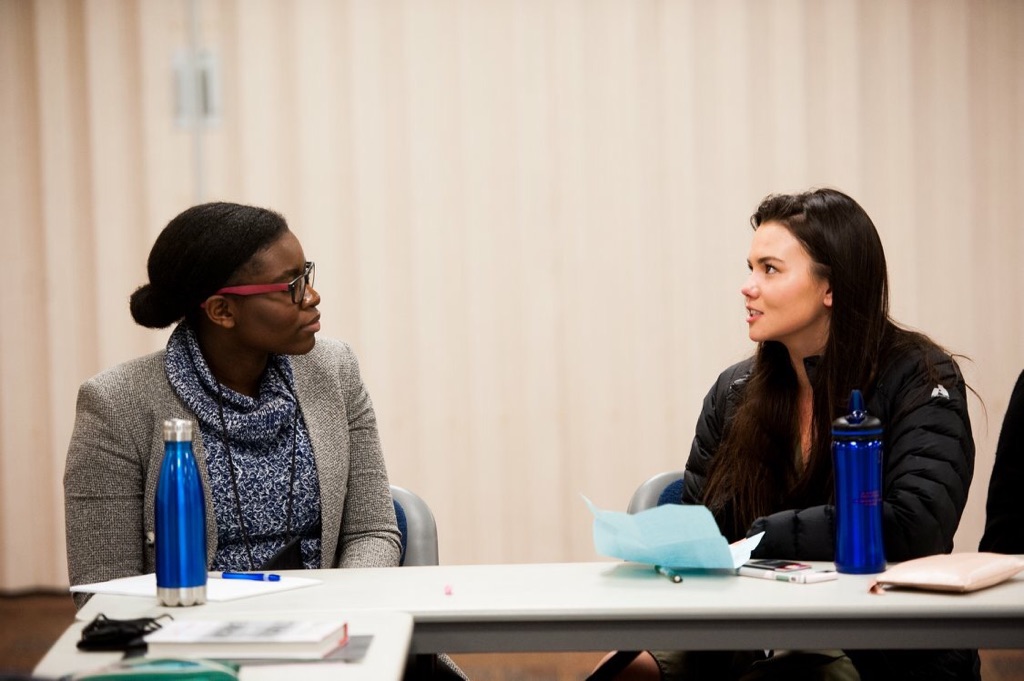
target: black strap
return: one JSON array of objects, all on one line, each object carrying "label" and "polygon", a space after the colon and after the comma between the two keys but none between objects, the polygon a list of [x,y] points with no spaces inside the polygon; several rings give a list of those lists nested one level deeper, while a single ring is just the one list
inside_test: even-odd
[{"label": "black strap", "polygon": [[100,613],[81,630],[81,638],[77,643],[77,649],[92,651],[126,651],[136,648],[145,648],[143,636],[161,628],[160,619],[174,619],[169,615],[165,614],[154,618],[145,618],[125,620],[111,619]]},{"label": "black strap", "polygon": [[641,651],[617,651],[587,677],[585,681],[611,681],[617,677],[630,663],[640,655]]}]

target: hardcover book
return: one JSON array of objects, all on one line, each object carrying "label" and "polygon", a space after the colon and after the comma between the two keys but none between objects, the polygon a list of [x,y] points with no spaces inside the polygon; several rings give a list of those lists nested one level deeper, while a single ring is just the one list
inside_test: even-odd
[{"label": "hardcover book", "polygon": [[145,636],[148,658],[177,658],[238,660],[251,659],[321,659],[348,643],[348,622],[334,620],[328,621],[280,620],[264,621],[181,620],[167,623],[160,629]]}]

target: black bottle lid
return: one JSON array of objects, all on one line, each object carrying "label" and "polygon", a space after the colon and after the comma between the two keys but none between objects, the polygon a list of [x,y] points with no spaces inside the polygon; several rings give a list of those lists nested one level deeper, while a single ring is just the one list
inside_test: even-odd
[{"label": "black bottle lid", "polygon": [[867,413],[862,395],[860,390],[855,389],[851,392],[850,401],[850,413],[834,420],[832,426],[832,435],[841,437],[858,438],[869,436],[880,436],[883,430],[881,422],[878,418]]}]

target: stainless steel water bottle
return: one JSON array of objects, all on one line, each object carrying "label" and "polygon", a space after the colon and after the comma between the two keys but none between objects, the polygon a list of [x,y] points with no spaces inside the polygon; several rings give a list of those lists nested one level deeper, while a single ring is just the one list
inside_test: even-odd
[{"label": "stainless steel water bottle", "polygon": [[155,532],[157,597],[161,604],[169,606],[188,606],[206,603],[207,562],[205,516],[205,503],[197,465],[192,450],[192,421],[180,419],[170,419],[163,422],[164,455],[157,487],[155,506]]},{"label": "stainless steel water bottle", "polygon": [[866,413],[860,390],[853,390],[850,399],[850,413],[835,420],[832,425],[832,452],[834,467],[836,524],[835,565],[840,573],[867,574],[882,572],[886,568],[882,531],[882,441],[883,427],[879,419]]}]

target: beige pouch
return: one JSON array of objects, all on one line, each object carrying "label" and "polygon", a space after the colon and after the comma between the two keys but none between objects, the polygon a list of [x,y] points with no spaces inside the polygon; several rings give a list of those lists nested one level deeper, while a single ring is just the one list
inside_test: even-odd
[{"label": "beige pouch", "polygon": [[872,592],[881,593],[883,587],[901,587],[950,592],[969,592],[989,587],[1009,579],[1024,569],[1024,560],[1016,556],[993,553],[956,553],[933,555],[900,563],[880,574],[872,585]]}]

